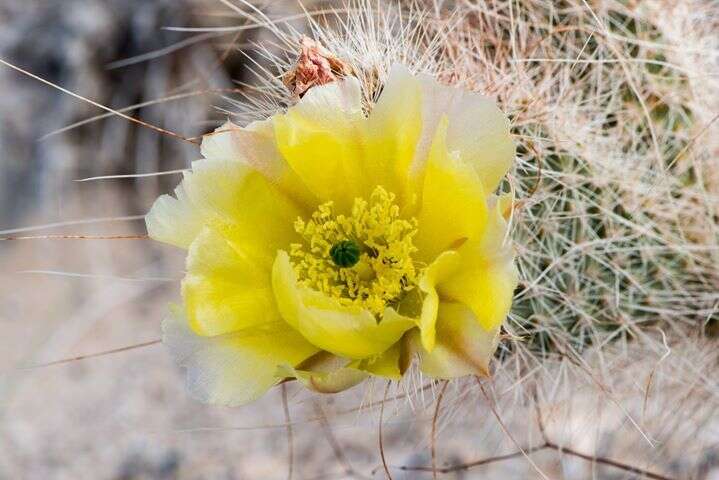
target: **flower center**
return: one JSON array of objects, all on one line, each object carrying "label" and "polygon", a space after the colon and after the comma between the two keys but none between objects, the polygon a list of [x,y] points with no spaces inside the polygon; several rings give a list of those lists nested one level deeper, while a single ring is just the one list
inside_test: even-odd
[{"label": "flower center", "polygon": [[360,248],[356,242],[352,240],[343,240],[333,245],[330,251],[330,255],[333,261],[338,267],[347,268],[356,265],[360,259],[361,251],[360,253]]},{"label": "flower center", "polygon": [[297,219],[295,229],[305,242],[291,245],[290,253],[293,266],[300,284],[322,292],[339,300],[342,304],[362,306],[380,317],[386,307],[396,305],[405,294],[415,288],[417,281],[417,273],[411,256],[416,250],[411,238],[416,234],[417,222],[414,218],[407,220],[399,217],[399,206],[395,202],[395,196],[378,185],[367,200],[356,197],[349,216],[334,213],[333,202],[327,202],[319,206],[309,220]]}]

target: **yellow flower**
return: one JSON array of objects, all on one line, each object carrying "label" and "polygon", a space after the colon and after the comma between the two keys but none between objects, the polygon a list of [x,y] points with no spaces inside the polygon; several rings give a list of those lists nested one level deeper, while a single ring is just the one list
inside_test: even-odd
[{"label": "yellow flower", "polygon": [[242,128],[228,123],[203,139],[202,154],[173,195],[159,197],[146,219],[151,238],[189,250],[182,288],[184,306],[163,323],[164,341],[180,365],[186,368],[190,392],[205,402],[233,405],[251,402],[284,378],[295,378],[311,389],[330,393],[351,387],[369,375],[398,379],[416,357],[423,373],[438,379],[472,374],[487,375],[501,325],[507,315],[517,279],[512,253],[507,243],[505,213],[509,199],[492,195],[515,156],[506,117],[486,97],[439,85],[427,76],[412,76],[404,67],[393,67],[380,98],[368,116],[363,111],[360,83],[351,77],[312,89],[287,112]]}]

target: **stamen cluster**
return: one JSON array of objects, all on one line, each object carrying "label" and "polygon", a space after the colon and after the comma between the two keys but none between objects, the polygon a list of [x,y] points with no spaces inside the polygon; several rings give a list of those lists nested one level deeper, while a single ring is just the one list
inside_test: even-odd
[{"label": "stamen cluster", "polygon": [[[417,250],[411,241],[417,230],[417,220],[400,218],[400,207],[395,202],[395,195],[378,185],[367,200],[356,197],[349,216],[335,214],[333,202],[327,202],[319,206],[309,220],[297,219],[295,229],[305,242],[291,245],[290,253],[294,269],[300,284],[322,292],[335,298],[345,305],[356,305],[367,309],[380,317],[387,306],[396,305],[404,295],[416,287],[418,274],[411,255]],[[345,249],[350,243],[359,247],[359,261],[346,265],[336,262],[338,245]]]}]

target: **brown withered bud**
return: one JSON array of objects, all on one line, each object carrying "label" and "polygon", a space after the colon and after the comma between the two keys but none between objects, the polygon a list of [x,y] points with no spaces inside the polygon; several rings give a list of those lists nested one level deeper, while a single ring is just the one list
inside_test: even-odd
[{"label": "brown withered bud", "polygon": [[299,98],[308,90],[317,85],[327,84],[352,73],[352,68],[346,63],[334,55],[318,42],[307,37],[302,37],[300,44],[300,52],[296,65],[283,76],[283,82],[295,97]]}]

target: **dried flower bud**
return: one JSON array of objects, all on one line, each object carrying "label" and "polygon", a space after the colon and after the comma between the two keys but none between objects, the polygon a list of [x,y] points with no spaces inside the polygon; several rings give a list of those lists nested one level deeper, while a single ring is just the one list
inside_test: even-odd
[{"label": "dried flower bud", "polygon": [[297,98],[301,97],[306,91],[315,86],[330,83],[341,77],[351,74],[353,69],[346,63],[331,53],[318,42],[307,37],[303,37],[300,42],[300,53],[295,67],[286,73],[283,77],[283,82]]}]

